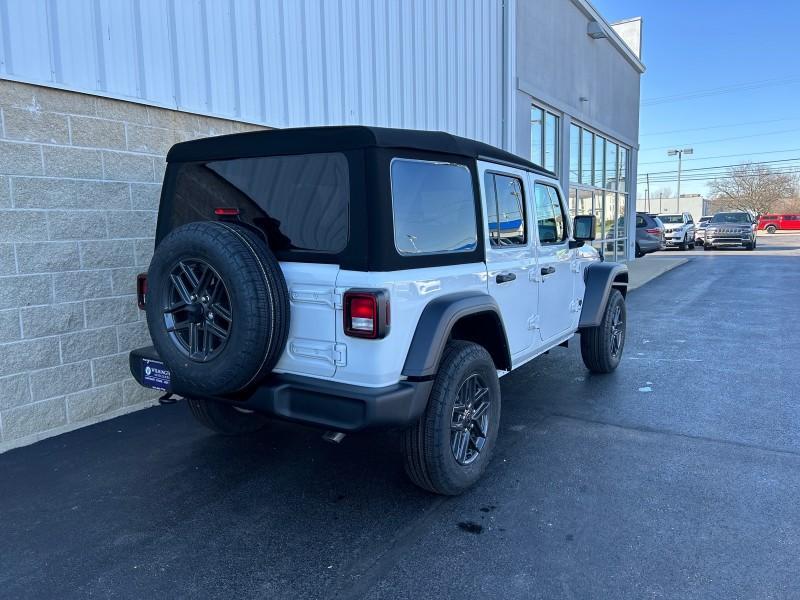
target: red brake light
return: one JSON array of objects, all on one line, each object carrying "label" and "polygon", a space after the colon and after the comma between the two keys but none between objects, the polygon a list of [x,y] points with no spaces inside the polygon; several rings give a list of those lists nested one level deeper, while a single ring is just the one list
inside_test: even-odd
[{"label": "red brake light", "polygon": [[653,229],[646,229],[645,231],[650,234],[656,234],[660,233],[660,229],[656,228],[651,228]]},{"label": "red brake light", "polygon": [[139,310],[144,310],[146,306],[147,282],[147,273],[141,273],[137,275],[136,283],[137,297],[137,302]]},{"label": "red brake light", "polygon": [[238,208],[228,207],[219,207],[214,209],[215,215],[220,216],[237,216],[241,213]]},{"label": "red brake light", "polygon": [[385,337],[389,330],[389,305],[387,292],[380,290],[350,290],[345,292],[343,300],[344,308],[344,333],[349,336],[373,339],[379,339]]}]

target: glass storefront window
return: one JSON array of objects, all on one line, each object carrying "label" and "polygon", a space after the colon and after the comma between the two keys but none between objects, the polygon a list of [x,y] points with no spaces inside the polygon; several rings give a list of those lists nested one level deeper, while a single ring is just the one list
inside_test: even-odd
[{"label": "glass storefront window", "polygon": [[555,114],[536,106],[531,105],[531,162],[555,173],[559,173],[559,140],[560,136],[559,125],[559,117]]},{"label": "glass storefront window", "polygon": [[599,136],[595,136],[594,155],[594,174],[593,183],[596,187],[605,188],[604,175],[605,139]]},{"label": "glass storefront window", "polygon": [[618,164],[617,151],[618,145],[608,140],[606,142],[606,152],[605,167],[606,171],[605,180],[605,188],[614,190],[618,189],[618,175],[617,170]]},{"label": "glass storefront window", "polygon": [[544,153],[544,162],[543,166],[550,171],[556,172],[557,157],[558,151],[558,125],[557,127],[558,117],[546,111],[545,118]]},{"label": "glass storefront window", "polygon": [[587,185],[592,185],[592,169],[593,147],[593,134],[589,131],[583,130],[582,134],[581,153],[581,175],[580,182]]},{"label": "glass storefront window", "polygon": [[595,214],[597,221],[596,240],[593,245],[604,251],[609,260],[626,258],[627,233],[625,212],[628,202],[628,190],[627,177],[629,149],[622,146],[598,134],[594,133],[573,122],[570,127],[569,167],[570,195],[570,212],[573,216],[580,214]]},{"label": "glass storefront window", "polygon": [[543,152],[544,124],[544,111],[538,107],[532,106],[531,109],[531,162],[544,167]]},{"label": "glass storefront window", "polygon": [[577,125],[572,124],[570,128],[570,165],[569,182],[580,182],[580,152],[581,130]]}]

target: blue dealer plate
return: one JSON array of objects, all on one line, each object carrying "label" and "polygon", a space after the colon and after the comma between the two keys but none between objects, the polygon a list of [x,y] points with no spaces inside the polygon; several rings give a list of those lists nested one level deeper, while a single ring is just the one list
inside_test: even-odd
[{"label": "blue dealer plate", "polygon": [[169,389],[170,381],[170,372],[162,362],[148,359],[142,359],[142,383],[146,386],[155,389],[166,391]]}]

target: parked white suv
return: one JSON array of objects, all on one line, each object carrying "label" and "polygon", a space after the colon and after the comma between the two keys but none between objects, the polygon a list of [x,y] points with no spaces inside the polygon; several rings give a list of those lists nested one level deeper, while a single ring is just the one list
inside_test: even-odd
[{"label": "parked white suv", "polygon": [[693,249],[695,246],[695,225],[691,214],[687,212],[672,214],[661,214],[657,216],[665,226],[665,236],[667,247],[673,247],[677,246],[680,250]]},{"label": "parked white suv", "polygon": [[155,251],[148,273],[139,276],[139,302],[146,312],[153,345],[130,353],[131,371],[140,384],[186,398],[194,415],[204,424],[223,434],[247,433],[261,428],[269,416],[315,425],[340,438],[343,432],[402,426],[406,469],[414,483],[436,493],[458,494],[477,480],[488,464],[497,439],[501,402],[498,378],[580,333],[582,357],[590,371],[607,374],[618,366],[625,344],[627,267],[603,261],[587,242],[594,238],[595,218],[586,214],[571,222],[555,176],[518,157],[487,145],[441,133],[350,126],[256,132],[180,143],[170,150],[161,200]]}]

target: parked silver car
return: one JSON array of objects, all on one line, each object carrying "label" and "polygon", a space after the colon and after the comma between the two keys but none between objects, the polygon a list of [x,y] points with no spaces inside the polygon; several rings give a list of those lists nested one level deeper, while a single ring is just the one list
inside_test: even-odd
[{"label": "parked silver car", "polygon": [[695,232],[695,244],[701,246],[704,244],[706,229],[713,216],[701,216],[697,224]]},{"label": "parked silver car", "polygon": [[704,243],[704,250],[711,250],[717,247],[724,247],[743,248],[747,250],[754,250],[757,244],[757,238],[754,230],[752,216],[746,212],[725,212],[714,215],[707,228]]},{"label": "parked silver car", "polygon": [[636,257],[640,257],[646,254],[666,249],[665,234],[665,227],[658,217],[642,212],[636,212],[636,245],[635,249]]}]

